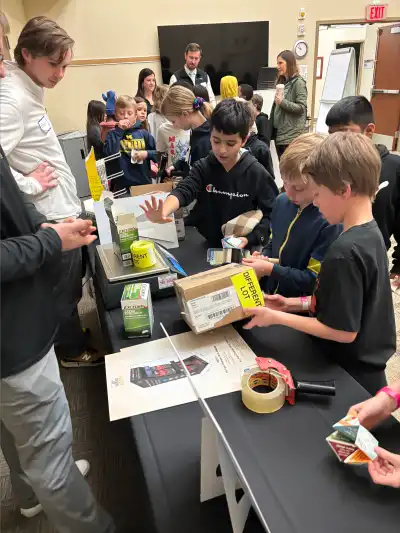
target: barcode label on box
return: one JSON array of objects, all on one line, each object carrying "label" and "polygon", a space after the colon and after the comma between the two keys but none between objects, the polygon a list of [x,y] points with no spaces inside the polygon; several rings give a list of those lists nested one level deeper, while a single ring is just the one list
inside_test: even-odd
[{"label": "barcode label on box", "polygon": [[131,259],[131,253],[124,253],[126,254],[122,254],[122,260],[126,260]]},{"label": "barcode label on box", "polygon": [[218,294],[213,294],[212,297],[213,302],[216,302],[230,297],[231,293],[231,291],[229,290],[224,290],[224,291]]},{"label": "barcode label on box", "polygon": [[236,292],[233,286],[222,289],[200,297],[187,302],[187,311],[190,317],[190,320],[197,333],[213,329],[215,325],[234,309],[241,306]]},{"label": "barcode label on box", "polygon": [[208,317],[209,320],[217,318],[219,319],[220,318],[227,314],[235,308],[233,307],[228,307],[228,308],[209,314]]}]

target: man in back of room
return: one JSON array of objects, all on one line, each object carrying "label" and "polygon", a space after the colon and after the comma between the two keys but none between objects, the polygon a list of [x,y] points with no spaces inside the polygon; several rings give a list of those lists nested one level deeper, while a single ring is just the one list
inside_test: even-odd
[{"label": "man in back of room", "polygon": [[215,108],[216,101],[208,74],[198,67],[202,56],[202,50],[199,44],[195,43],[191,43],[187,45],[184,56],[185,58],[185,65],[171,76],[170,81],[170,86],[178,81],[184,81],[189,82],[192,86],[203,85],[207,89],[211,106]]}]

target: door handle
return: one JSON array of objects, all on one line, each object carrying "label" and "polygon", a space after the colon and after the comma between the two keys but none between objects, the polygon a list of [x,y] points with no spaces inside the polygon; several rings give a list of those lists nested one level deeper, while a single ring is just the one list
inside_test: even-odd
[{"label": "door handle", "polygon": [[373,94],[387,94],[398,95],[400,94],[400,90],[379,89],[372,89],[371,92]]}]

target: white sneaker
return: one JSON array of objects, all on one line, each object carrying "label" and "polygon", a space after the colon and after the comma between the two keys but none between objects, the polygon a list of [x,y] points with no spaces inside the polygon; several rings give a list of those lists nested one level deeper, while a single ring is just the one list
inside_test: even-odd
[{"label": "white sneaker", "polygon": [[[35,506],[27,509],[20,508],[20,514],[27,518],[31,518],[39,514],[43,509],[40,503]],[[77,467],[84,478],[86,477],[90,470],[90,463],[86,460],[82,459],[75,462]]]}]

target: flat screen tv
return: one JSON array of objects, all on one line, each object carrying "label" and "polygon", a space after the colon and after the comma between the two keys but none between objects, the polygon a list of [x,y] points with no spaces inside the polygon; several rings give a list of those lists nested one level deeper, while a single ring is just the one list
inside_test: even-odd
[{"label": "flat screen tv", "polygon": [[168,84],[172,74],[184,65],[184,52],[187,45],[191,42],[199,43],[203,51],[200,67],[208,73],[215,94],[220,94],[220,79],[226,75],[235,75],[240,83],[248,83],[256,90],[259,69],[268,65],[269,33],[269,22],[265,21],[252,22],[225,23],[167,26],[158,26],[158,33],[163,82]]}]

